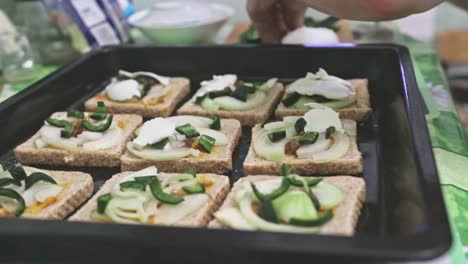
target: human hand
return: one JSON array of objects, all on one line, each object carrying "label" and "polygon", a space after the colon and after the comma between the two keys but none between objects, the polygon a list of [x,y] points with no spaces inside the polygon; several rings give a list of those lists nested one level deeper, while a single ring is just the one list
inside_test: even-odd
[{"label": "human hand", "polygon": [[280,43],[282,38],[287,32],[295,29],[303,25],[304,17],[307,9],[307,5],[306,1],[296,0],[247,0],[247,10],[256,28],[264,43]]}]

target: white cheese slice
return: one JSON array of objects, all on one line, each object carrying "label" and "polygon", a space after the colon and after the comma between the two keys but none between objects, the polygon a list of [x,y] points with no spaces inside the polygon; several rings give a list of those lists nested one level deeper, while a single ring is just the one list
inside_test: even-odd
[{"label": "white cheese slice", "polygon": [[330,29],[326,28],[319,28],[307,27],[303,26],[296,29],[290,32],[285,36],[284,36],[282,40],[282,44],[325,44],[338,43],[339,41],[338,37],[334,31]]},{"label": "white cheese slice", "polygon": [[121,143],[124,139],[122,129],[118,128],[113,128],[108,130],[104,133],[102,137],[100,137],[96,140],[90,141],[83,144],[83,150],[88,151],[94,151],[106,149],[111,148]]},{"label": "white cheese slice", "polygon": [[201,82],[201,87],[198,93],[197,92],[197,96],[202,96],[209,92],[222,90],[226,88],[226,87],[230,87],[233,91],[234,87],[235,82],[236,83],[237,79],[237,75],[233,74],[228,74],[224,75],[214,75],[212,80],[209,80]]},{"label": "white cheese slice", "polygon": [[143,124],[136,139],[133,140],[134,146],[138,148],[142,148],[150,144],[153,144],[160,141],[165,138],[174,134],[175,132],[175,124],[167,119],[158,117],[148,121]]},{"label": "white cheese slice", "polygon": [[291,93],[295,92],[305,96],[319,95],[323,96],[329,99],[334,99],[338,100],[343,99],[347,99],[355,96],[356,94],[352,87],[350,82],[339,78],[335,76],[328,75],[326,71],[321,68],[316,74],[308,73],[305,78],[301,78],[290,84],[287,89],[287,93]]},{"label": "white cheese slice", "polygon": [[172,225],[176,223],[196,211],[200,210],[203,206],[207,204],[209,200],[209,196],[204,193],[202,194],[195,194],[184,196],[184,201],[176,205],[164,204],[160,207],[155,218],[155,223],[157,224]]},{"label": "white cheese slice", "polygon": [[139,98],[140,96],[141,98],[141,92],[139,88],[139,84],[136,80],[130,79],[129,80],[125,80],[116,82],[113,82],[108,85],[105,90],[107,95],[111,100],[116,101],[127,101],[132,99],[135,97]]},{"label": "white cheese slice", "polygon": [[318,104],[310,104],[305,104],[314,107],[319,107],[309,110],[304,116],[305,122],[306,120],[305,132],[313,132],[322,133],[326,132],[326,129],[333,126],[337,132],[343,133],[344,131],[341,121],[339,118],[339,114],[333,110],[327,107],[322,106]]},{"label": "white cheese slice", "polygon": [[119,75],[123,75],[129,78],[134,78],[138,76],[147,76],[153,78],[157,80],[162,84],[166,86],[167,85],[170,83],[170,78],[165,76],[160,75],[150,72],[141,71],[135,72],[133,73],[121,70],[119,70]]}]

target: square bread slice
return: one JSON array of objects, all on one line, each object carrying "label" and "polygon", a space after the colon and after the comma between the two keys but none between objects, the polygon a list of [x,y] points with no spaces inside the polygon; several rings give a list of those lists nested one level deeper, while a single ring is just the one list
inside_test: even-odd
[{"label": "square bread slice", "polygon": [[[356,102],[348,106],[336,110],[339,114],[340,118],[354,120],[358,121],[367,119],[371,112],[370,97],[368,89],[368,79],[354,79],[350,80],[351,85],[356,91]],[[281,119],[286,116],[301,116],[305,114],[309,109],[297,109],[289,107],[285,107],[281,102],[275,111],[276,118]]]},{"label": "square bread slice", "polygon": [[241,111],[229,111],[225,110],[211,111],[205,109],[199,105],[195,103],[195,96],[183,105],[177,112],[178,115],[194,115],[211,117],[213,115],[218,115],[223,118],[230,118],[239,120],[243,126],[252,126],[258,123],[262,123],[268,120],[268,119],[272,114],[276,105],[277,105],[283,95],[284,91],[284,87],[282,83],[278,83],[268,91],[267,96],[266,102],[252,109]]},{"label": "square bread slice", "polygon": [[[332,184],[340,189],[344,194],[344,200],[335,210],[335,215],[331,220],[320,228],[319,234],[328,234],[348,236],[352,236],[354,233],[365,197],[366,189],[364,179],[350,176],[335,176],[333,177],[325,177],[323,180],[328,183]],[[220,208],[233,207],[233,196],[236,190],[242,186],[243,182],[249,181],[254,183],[265,180],[279,178],[279,176],[254,175],[242,178],[236,182]],[[208,228],[225,228],[220,222],[215,219],[208,224]]]},{"label": "square bread slice", "polygon": [[[198,211],[184,218],[175,224],[178,226],[183,226],[202,227],[207,225],[212,218],[212,213],[221,205],[230,189],[229,179],[227,176],[212,174],[201,174],[201,173],[196,176],[201,177],[218,178],[213,185],[206,187],[206,192],[212,199]],[[96,194],[82,207],[73,215],[68,219],[71,221],[79,221],[90,222],[95,221],[90,216],[97,207],[97,198],[102,195],[108,193],[113,186],[122,179],[134,172],[123,172],[115,175],[104,183],[104,184]],[[160,173],[164,175],[175,175],[170,173]]]},{"label": "square bread slice", "polygon": [[198,157],[189,157],[168,161],[156,161],[146,160],[135,156],[128,151],[121,157],[121,171],[137,171],[153,165],[162,171],[169,172],[183,172],[192,168],[196,168],[198,172],[223,174],[232,171],[232,155],[239,141],[241,133],[241,125],[239,121],[234,119],[221,119],[221,128],[220,132],[224,133],[228,138],[229,144],[222,146],[215,146],[211,153],[207,153],[201,152]]},{"label": "square bread slice", "polygon": [[62,219],[74,211],[93,194],[93,180],[90,174],[73,171],[53,171],[33,169],[31,170],[44,172],[56,181],[60,185],[65,188],[53,203],[49,204],[46,202],[39,204],[35,204],[27,207],[25,211],[21,216],[23,218],[50,219]]},{"label": "square bread slice", "polygon": [[[113,122],[117,122],[118,126],[123,129],[123,136],[124,140],[114,147],[107,149],[95,151],[85,151],[80,147],[75,150],[67,150],[56,148],[47,147],[43,148],[37,148],[35,144],[36,139],[40,136],[38,132],[28,140],[14,149],[15,156],[21,163],[31,165],[59,165],[75,167],[85,166],[94,167],[116,167],[120,165],[120,158],[123,154],[126,143],[132,139],[134,130],[143,123],[142,117],[137,115],[121,114],[115,114]],[[63,115],[63,112],[58,112]]]},{"label": "square bread slice", "polygon": [[[319,163],[306,159],[299,159],[291,155],[285,155],[285,159],[280,163],[262,158],[256,155],[253,144],[251,144],[246,158],[244,164],[244,175],[255,175],[259,174],[274,175],[281,175],[282,171],[281,172],[282,163],[287,164],[293,173],[301,175],[325,175],[348,174],[352,175],[361,174],[363,169],[362,160],[362,155],[358,149],[355,136],[350,136],[351,144],[349,151],[345,156],[339,159],[327,162]],[[261,128],[260,124],[252,128],[252,139]],[[349,134],[356,135],[356,127],[353,127],[354,132]]]},{"label": "square bread slice", "polygon": [[95,112],[97,111],[97,102],[102,101],[105,103],[107,111],[111,113],[123,113],[136,114],[148,117],[167,117],[174,111],[178,103],[182,101],[190,92],[190,79],[179,77],[170,78],[169,87],[171,87],[169,92],[165,95],[159,98],[152,99],[145,102],[141,100],[137,100],[128,102],[118,102],[110,100],[103,91],[85,102],[85,107],[86,111]]}]

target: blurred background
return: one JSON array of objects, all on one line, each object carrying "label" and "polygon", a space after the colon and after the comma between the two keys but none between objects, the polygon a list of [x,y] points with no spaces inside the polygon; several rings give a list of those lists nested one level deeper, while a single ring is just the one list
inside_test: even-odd
[{"label": "blurred background", "polygon": [[[1,0],[0,5],[0,70],[0,101],[5,100],[66,63],[94,48],[104,45],[130,43],[161,44],[192,44],[223,43],[236,44],[240,42],[252,42],[247,39],[250,35],[242,34],[249,29],[249,20],[245,8],[245,0],[224,0],[212,1],[208,0],[188,1],[197,3],[184,11],[164,4],[178,2],[176,1],[140,0],[29,0],[25,1]],[[433,49],[442,63],[451,92],[454,97],[461,120],[465,122],[465,129],[468,128],[468,89],[468,14],[447,3],[424,13],[393,21],[378,23],[354,21],[339,22],[341,29],[337,33],[341,42],[394,42],[402,44],[421,45],[425,48]],[[316,21],[320,21],[328,17],[311,9],[308,15]],[[182,27],[166,28],[170,23],[186,23]],[[220,5],[216,9],[208,10],[205,6],[214,4]],[[200,23],[203,19],[214,20],[206,24]],[[219,11],[219,18],[209,16]],[[183,21],[174,21],[174,17],[186,19]],[[198,26],[186,27],[188,23],[194,23]],[[435,88],[430,90],[435,94],[439,91]],[[431,88],[438,84],[428,83]],[[156,9],[157,4],[163,4]]]}]

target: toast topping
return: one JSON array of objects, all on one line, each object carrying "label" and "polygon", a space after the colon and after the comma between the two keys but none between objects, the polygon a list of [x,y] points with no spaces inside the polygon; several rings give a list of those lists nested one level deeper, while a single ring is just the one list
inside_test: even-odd
[{"label": "toast topping", "polygon": [[280,162],[284,160],[286,155],[296,157],[300,159],[311,159],[315,162],[326,162],[338,159],[347,154],[351,146],[350,135],[355,136],[354,131],[356,127],[349,123],[354,121],[345,120],[346,127],[343,125],[336,112],[329,108],[316,104],[314,109],[309,111],[302,117],[286,117],[281,121],[272,122],[262,125],[262,128],[254,133],[253,138],[253,148],[257,156],[273,161]]},{"label": "toast topping", "polygon": [[121,122],[115,122],[112,115],[107,115],[105,104],[99,100],[98,105],[98,112],[94,113],[84,113],[77,110],[71,110],[66,113],[56,113],[46,120],[44,125],[39,132],[39,136],[34,143],[37,148],[43,148],[48,147],[69,150],[74,150],[81,147],[86,151],[94,151],[111,148],[122,142],[123,138],[123,132],[121,126]]},{"label": "toast topping", "polygon": [[199,156],[200,152],[211,153],[215,150],[216,146],[220,146],[228,144],[228,139],[226,135],[215,129],[220,129],[220,122],[219,117],[208,118],[193,116],[177,116],[165,118],[156,118],[145,122],[141,128],[136,131],[138,137],[127,145],[127,149],[134,155],[140,158],[159,161],[174,160],[189,156]]},{"label": "toast topping", "polygon": [[22,166],[13,159],[6,161],[0,168],[0,207],[3,216],[21,216],[24,212],[29,213],[33,213],[38,212],[47,207],[55,203],[60,195],[66,189],[66,185],[60,186],[53,178],[41,171],[29,170],[26,172]]},{"label": "toast topping", "polygon": [[282,101],[283,105],[287,107],[291,107],[301,109],[308,109],[309,107],[308,103],[320,103],[331,108],[336,109],[342,108],[353,104],[356,100],[356,92],[350,82],[334,76],[329,75],[326,71],[320,68],[317,74],[309,73],[303,78],[296,80],[287,87],[285,96]]},{"label": "toast topping", "polygon": [[259,230],[285,232],[308,233],[314,233],[319,231],[321,227],[333,218],[335,209],[341,204],[344,199],[343,192],[337,187],[329,183],[322,181],[322,178],[303,177],[290,173],[286,165],[283,165],[284,177],[253,182],[246,182],[238,189],[233,193],[234,202],[231,206],[222,208],[214,214],[215,218],[226,227],[236,229]]},{"label": "toast topping", "polygon": [[113,79],[109,85],[105,89],[105,93],[110,100],[121,102],[130,101],[136,99],[142,99],[148,95],[153,100],[163,96],[170,91],[166,89],[169,84],[169,78],[165,77],[149,72],[136,72],[132,73],[120,70],[118,77]]},{"label": "toast topping", "polygon": [[263,103],[266,99],[266,94],[269,89],[276,85],[277,78],[273,78],[263,83],[250,83],[241,81],[237,81],[237,75],[228,74],[227,75],[213,76],[213,79],[208,81],[202,81],[200,89],[195,96],[195,103],[200,105],[207,110],[212,111],[216,111],[220,109],[235,111],[239,111],[252,109]]},{"label": "toast topping", "polygon": [[170,175],[162,175],[158,173],[156,167],[152,166],[138,172],[133,173],[127,176],[114,185],[109,193],[100,196],[97,201],[97,209],[93,212],[91,217],[98,221],[110,221],[120,223],[131,223],[154,224],[172,225],[198,210],[206,204],[211,199],[205,190],[205,185],[201,183],[193,170],[180,174]]}]

